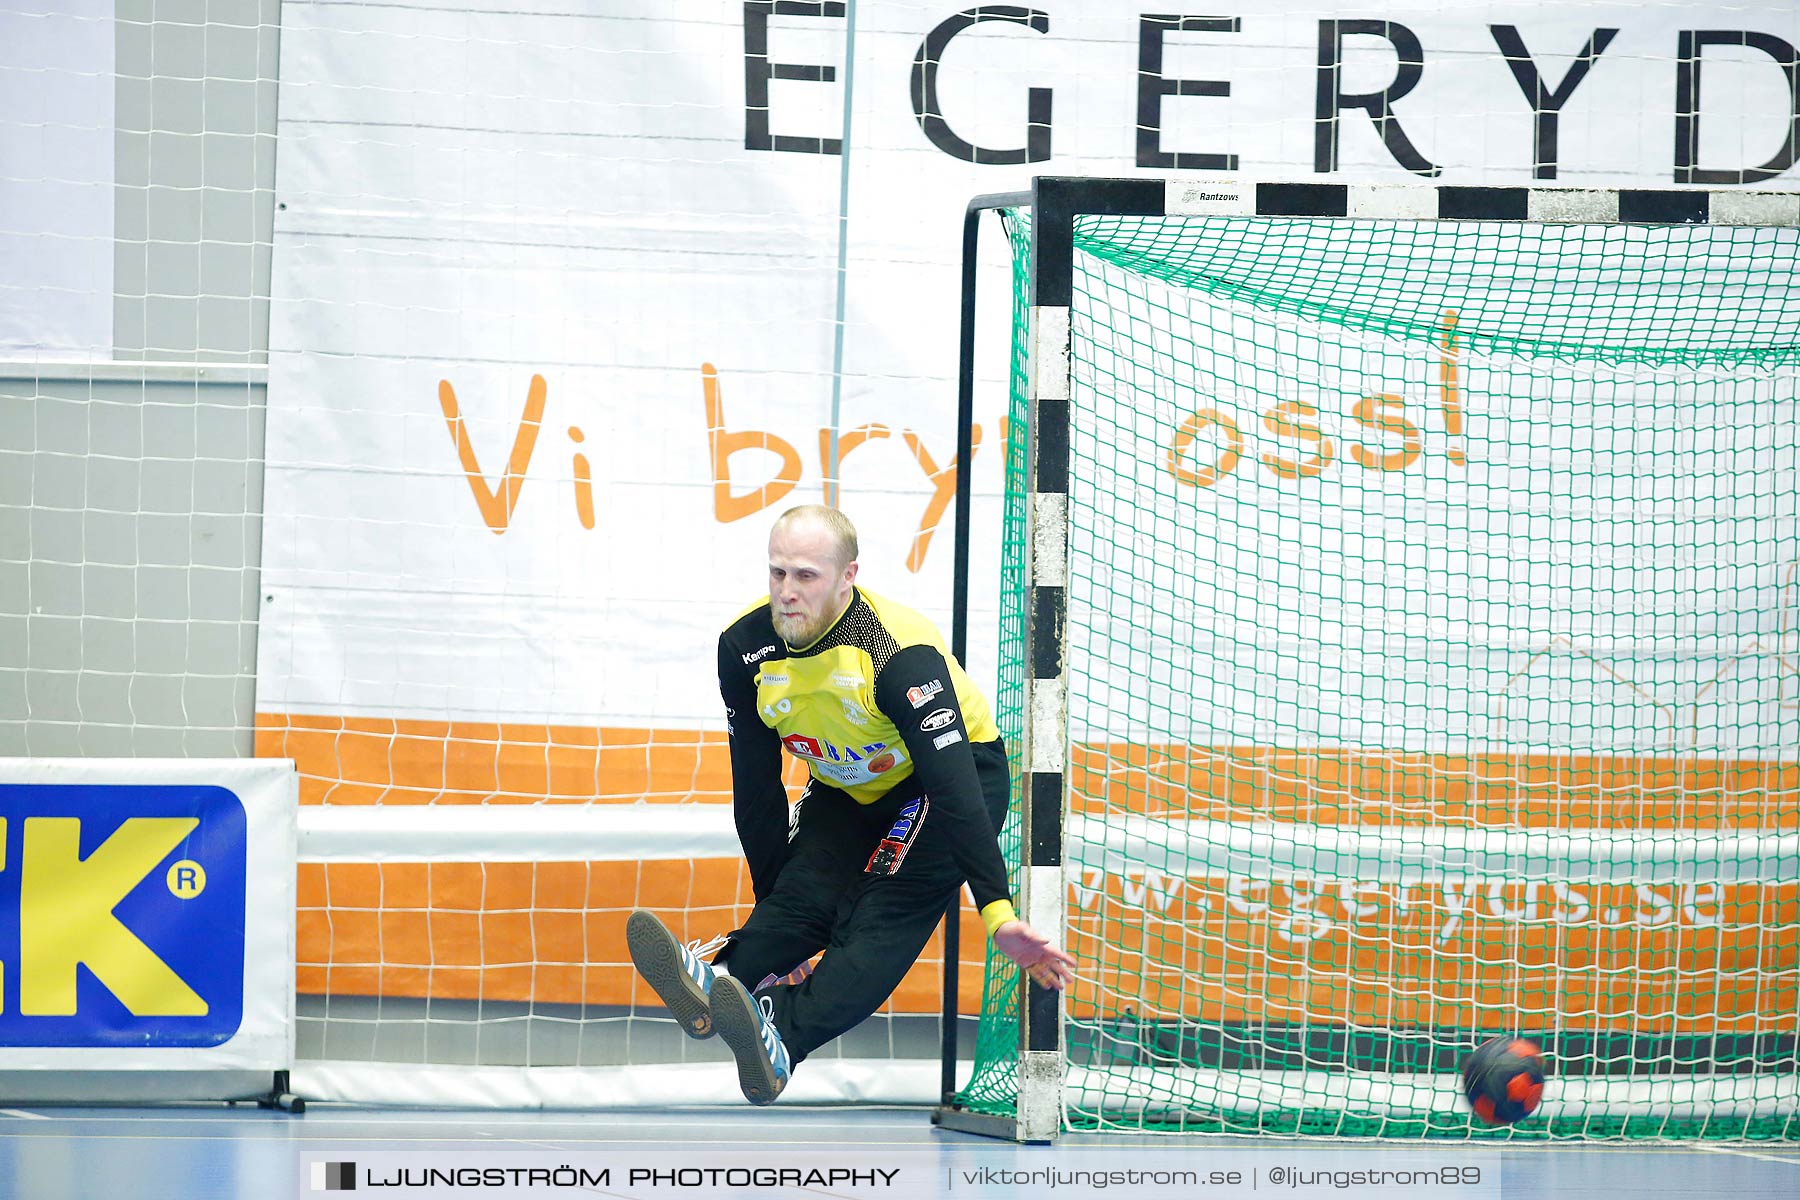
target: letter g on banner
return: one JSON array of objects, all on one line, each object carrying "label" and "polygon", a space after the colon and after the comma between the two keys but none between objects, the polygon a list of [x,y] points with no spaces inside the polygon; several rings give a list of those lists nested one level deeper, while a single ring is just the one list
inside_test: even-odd
[{"label": "letter g on banner", "polygon": [[914,116],[931,142],[946,154],[979,165],[1010,165],[1047,161],[1051,156],[1052,90],[1033,87],[1028,90],[1028,135],[1025,149],[995,150],[974,145],[956,134],[944,119],[937,89],[937,75],[947,46],[959,33],[981,22],[1001,21],[1025,25],[1042,35],[1049,30],[1049,15],[1039,10],[1008,6],[983,6],[961,11],[940,23],[929,33],[916,54],[911,75],[911,97]]}]

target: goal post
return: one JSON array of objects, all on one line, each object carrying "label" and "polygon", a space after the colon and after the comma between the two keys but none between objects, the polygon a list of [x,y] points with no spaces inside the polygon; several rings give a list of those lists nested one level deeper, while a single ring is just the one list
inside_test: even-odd
[{"label": "goal post", "polygon": [[[1800,277],[1800,194],[1043,178],[1004,215],[1014,261],[1012,397],[1003,544],[999,712],[1018,773],[1007,843],[1025,916],[1077,954],[1080,982],[1061,997],[990,960],[973,1079],[937,1121],[1039,1142],[1067,1128],[1418,1137],[1800,1139]],[[1512,1130],[1485,1131],[1460,1100],[1455,1072],[1467,1051],[1496,1033],[1524,1033],[1543,1043],[1554,1078],[1539,1115]]]}]

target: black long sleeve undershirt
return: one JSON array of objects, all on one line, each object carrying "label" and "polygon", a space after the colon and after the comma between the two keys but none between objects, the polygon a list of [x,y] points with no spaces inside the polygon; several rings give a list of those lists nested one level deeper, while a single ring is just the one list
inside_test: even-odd
[{"label": "black long sleeve undershirt", "polygon": [[753,894],[759,902],[769,894],[786,860],[789,817],[786,790],[782,780],[781,744],[777,733],[763,722],[757,712],[755,686],[722,636],[719,645],[718,676],[727,714],[729,750],[733,782],[733,818],[751,876]]},{"label": "black long sleeve undershirt", "polygon": [[[1005,863],[987,810],[955,687],[945,686],[952,678],[947,660],[930,645],[912,645],[895,652],[877,676],[874,687],[878,708],[896,727],[911,756],[915,773],[930,803],[929,822],[945,825],[952,853],[964,873],[978,910],[997,900],[1010,899]],[[942,689],[916,705],[907,694],[934,682]]]}]

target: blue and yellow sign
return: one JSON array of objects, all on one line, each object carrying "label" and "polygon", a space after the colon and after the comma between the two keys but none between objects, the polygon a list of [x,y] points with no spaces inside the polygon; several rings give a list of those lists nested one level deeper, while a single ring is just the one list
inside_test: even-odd
[{"label": "blue and yellow sign", "polygon": [[0,1045],[52,1047],[203,1047],[221,1045],[237,1032],[243,1013],[246,876],[246,811],[236,795],[218,786],[77,785],[0,785]]}]

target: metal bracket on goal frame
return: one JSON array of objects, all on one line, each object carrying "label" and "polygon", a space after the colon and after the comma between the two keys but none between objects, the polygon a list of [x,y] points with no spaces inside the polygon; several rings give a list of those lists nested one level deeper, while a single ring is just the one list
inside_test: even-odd
[{"label": "metal bracket on goal frame", "polygon": [[[1065,641],[1070,445],[1070,326],[1076,218],[1087,216],[1244,216],[1381,220],[1800,227],[1800,193],[1689,189],[1665,190],[1256,182],[1228,178],[1114,179],[1039,176],[1030,191],[978,196],[967,205],[963,237],[957,462],[969,462],[972,435],[977,241],[980,215],[989,210],[1028,208],[1032,210],[1027,459],[1028,503],[1023,572],[1027,591],[1025,634],[1022,916],[1061,945],[1065,943],[1063,826],[1068,752],[1065,693]],[[955,1089],[958,901],[953,903],[946,919],[942,1099],[931,1120],[942,1128],[1036,1143],[1053,1141],[1061,1127],[1063,1086],[1067,1070],[1060,994],[1020,977],[1018,1101],[1013,1117],[975,1112],[959,1105]],[[957,477],[952,649],[966,662],[969,472]]]}]

